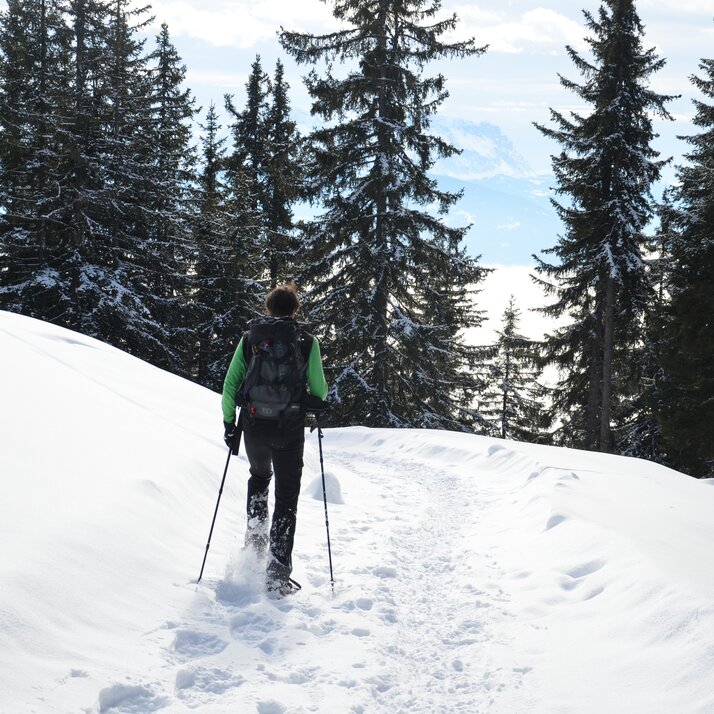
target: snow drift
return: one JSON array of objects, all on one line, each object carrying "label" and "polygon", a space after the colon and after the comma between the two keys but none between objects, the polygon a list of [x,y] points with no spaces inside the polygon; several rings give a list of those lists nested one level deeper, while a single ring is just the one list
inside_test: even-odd
[{"label": "snow drift", "polygon": [[2,422],[0,426],[0,543],[0,712],[296,712],[434,712],[711,714],[714,710],[714,487],[643,461],[441,432],[329,429],[324,440],[336,585],[330,593],[316,438],[309,434],[295,552],[295,574],[304,591],[283,601],[268,600],[260,588],[261,565],[241,552],[246,468],[244,457],[233,458],[202,585],[195,586],[225,457],[218,396],[91,339],[24,317],[0,312]]}]

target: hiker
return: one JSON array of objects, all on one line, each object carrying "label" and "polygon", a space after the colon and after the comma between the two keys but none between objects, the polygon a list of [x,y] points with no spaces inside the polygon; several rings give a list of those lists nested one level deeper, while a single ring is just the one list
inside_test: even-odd
[{"label": "hiker", "polygon": [[[236,454],[242,428],[245,452],[250,464],[247,497],[246,545],[262,556],[269,547],[266,575],[267,591],[287,595],[291,590],[292,554],[296,524],[296,514],[302,474],[306,404],[310,403],[310,410],[324,408],[328,390],[323,371],[318,340],[301,329],[294,318],[300,306],[296,285],[292,283],[275,288],[267,294],[265,301],[267,316],[255,319],[241,338],[225,378],[222,399],[225,442]],[[273,470],[275,475],[275,502],[272,523],[268,533],[268,493]],[[241,407],[239,425],[235,423],[237,405]]]}]

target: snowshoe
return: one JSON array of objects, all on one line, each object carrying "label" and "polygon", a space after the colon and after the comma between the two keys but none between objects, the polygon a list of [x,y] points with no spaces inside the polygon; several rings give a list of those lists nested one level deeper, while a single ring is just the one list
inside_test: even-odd
[{"label": "snowshoe", "polygon": [[284,579],[278,578],[270,577],[266,579],[266,590],[269,596],[275,598],[283,597],[295,593],[301,589],[301,586],[298,582],[291,578]]}]

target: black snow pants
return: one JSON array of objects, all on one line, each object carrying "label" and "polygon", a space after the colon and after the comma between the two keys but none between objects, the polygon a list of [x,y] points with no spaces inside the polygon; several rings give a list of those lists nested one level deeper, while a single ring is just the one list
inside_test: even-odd
[{"label": "black snow pants", "polygon": [[[250,475],[247,492],[247,521],[246,544],[254,547],[260,552],[269,544],[267,577],[279,580],[287,580],[292,571],[292,554],[296,525],[297,508],[303,465],[304,441],[304,419],[296,419],[281,425],[260,420],[252,420],[244,414],[243,429],[244,448],[250,465]],[[272,521],[268,537],[268,502],[269,488],[273,472],[275,477],[275,502]]]}]

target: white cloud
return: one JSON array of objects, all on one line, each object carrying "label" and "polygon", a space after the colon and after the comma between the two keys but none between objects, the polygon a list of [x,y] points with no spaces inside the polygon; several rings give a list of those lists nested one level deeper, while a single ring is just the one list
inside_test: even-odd
[{"label": "white cloud", "polygon": [[[544,190],[536,189],[531,192],[531,197],[535,199],[550,198],[554,196],[554,190]],[[549,174],[543,173],[541,177],[547,177],[551,179],[552,183],[555,183],[555,179]]]},{"label": "white cloud", "polygon": [[462,209],[453,209],[448,215],[448,219],[449,225],[457,226],[458,225],[470,225],[475,226],[477,222],[477,216],[469,211]]},{"label": "white cloud", "polygon": [[489,52],[500,53],[522,53],[527,47],[556,45],[561,46],[568,44],[578,48],[583,48],[585,30],[581,24],[551,9],[540,7],[525,13],[518,19],[507,19],[503,14],[485,13],[476,7],[467,5],[459,5],[454,8],[461,20],[457,33],[460,38],[475,36],[478,44],[489,44]]},{"label": "white cloud", "polygon": [[[243,0],[236,2],[220,0],[155,0],[152,10],[158,23],[167,22],[173,34],[185,35],[203,40],[215,46],[234,46],[247,49],[261,42],[274,38],[281,25],[292,30],[325,31],[334,30],[338,25],[331,12],[331,3],[318,0]],[[521,53],[528,47],[553,45],[560,47],[567,43],[581,47],[584,30],[581,24],[552,9],[541,7],[528,11],[517,18],[511,17],[504,11],[485,10],[475,5],[454,5],[443,8],[444,15],[455,11],[461,20],[455,33],[460,39],[475,36],[479,44],[489,44],[491,53]],[[143,4],[142,0],[135,0],[136,5]]]},{"label": "white cloud", "polygon": [[645,15],[645,10],[651,8],[658,11],[671,11],[678,14],[687,13],[695,14],[702,13],[710,16],[714,16],[714,10],[711,0],[640,0],[638,11],[641,17]]},{"label": "white cloud", "polygon": [[247,73],[227,73],[218,71],[206,70],[194,70],[189,67],[187,71],[187,85],[193,88],[203,86],[212,87],[220,87],[221,89],[229,92],[235,89],[244,88],[248,78]]},{"label": "white cloud", "polygon": [[323,30],[334,28],[335,22],[328,5],[314,0],[295,2],[284,0],[243,0],[239,2],[224,2],[217,0],[154,0],[152,7],[157,23],[165,22],[169,24],[172,34],[188,36],[203,40],[215,46],[234,46],[247,49],[260,42],[274,38],[281,25],[292,30],[319,28]]},{"label": "white cloud", "polygon": [[672,113],[671,115],[674,122],[677,123],[683,123],[688,125],[692,125],[695,114],[694,113]]},{"label": "white cloud", "polygon": [[[521,221],[514,220],[495,226],[500,230],[515,230],[521,226]],[[509,245],[507,244],[501,244],[504,245]]]},{"label": "white cloud", "polygon": [[458,4],[444,9],[450,12],[455,12],[462,23],[478,26],[499,24],[505,21],[507,15],[502,11],[489,11],[481,8],[476,5],[461,5]]}]

